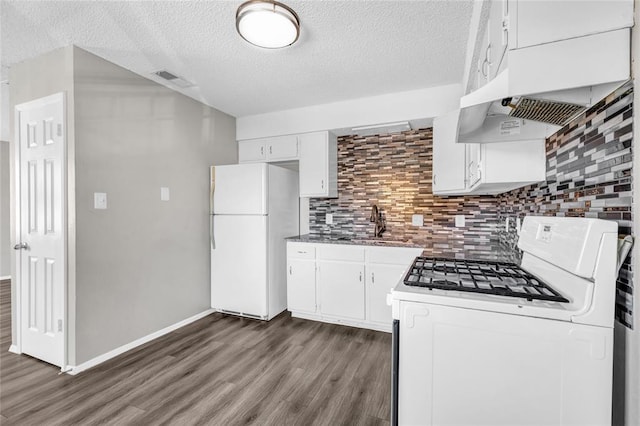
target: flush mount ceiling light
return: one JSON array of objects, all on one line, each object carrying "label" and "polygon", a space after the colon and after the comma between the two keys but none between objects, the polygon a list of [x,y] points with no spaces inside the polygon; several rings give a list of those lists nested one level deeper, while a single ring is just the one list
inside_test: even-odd
[{"label": "flush mount ceiling light", "polygon": [[242,4],[238,9],[236,15],[236,27],[239,34],[248,42],[259,47],[272,49],[281,48],[291,45],[298,39],[300,32],[300,23],[297,14],[289,7],[276,1],[262,0],[251,0]]}]

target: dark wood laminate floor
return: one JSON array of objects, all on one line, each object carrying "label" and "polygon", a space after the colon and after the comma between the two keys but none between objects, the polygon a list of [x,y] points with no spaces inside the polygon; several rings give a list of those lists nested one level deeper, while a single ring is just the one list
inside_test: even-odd
[{"label": "dark wood laminate floor", "polygon": [[389,424],[391,341],[390,334],[292,318],[284,313],[268,323],[218,314],[211,315],[76,376],[58,375],[57,368],[24,355],[11,354],[7,350],[10,345],[10,284],[6,281],[0,284],[0,422],[4,425],[146,424],[283,425],[380,425]]}]

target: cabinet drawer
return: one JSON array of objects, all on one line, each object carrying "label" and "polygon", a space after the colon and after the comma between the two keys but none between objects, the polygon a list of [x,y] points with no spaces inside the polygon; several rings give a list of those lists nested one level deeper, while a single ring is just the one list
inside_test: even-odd
[{"label": "cabinet drawer", "polygon": [[318,258],[324,260],[330,260],[352,262],[364,262],[365,256],[365,249],[361,246],[337,245],[324,244],[318,247]]},{"label": "cabinet drawer", "polygon": [[375,264],[383,264],[404,265],[408,266],[416,257],[422,253],[423,249],[421,248],[393,247],[367,247],[367,262]]},{"label": "cabinet drawer", "polygon": [[287,255],[289,258],[306,259],[315,259],[316,249],[314,245],[306,243],[297,243],[289,242],[287,245]]}]

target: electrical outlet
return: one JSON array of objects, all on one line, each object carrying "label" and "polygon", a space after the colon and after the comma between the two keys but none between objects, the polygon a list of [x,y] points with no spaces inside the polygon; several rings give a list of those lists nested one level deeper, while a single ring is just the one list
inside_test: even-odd
[{"label": "electrical outlet", "polygon": [[456,215],[455,218],[455,227],[465,227],[465,216],[463,215]]},{"label": "electrical outlet", "polygon": [[333,223],[333,214],[329,213],[327,213],[325,217],[325,223],[328,225],[332,225]]},{"label": "electrical outlet", "polygon": [[424,220],[423,215],[419,214],[413,214],[412,217],[412,225],[415,226],[420,226],[418,227],[424,226]]}]

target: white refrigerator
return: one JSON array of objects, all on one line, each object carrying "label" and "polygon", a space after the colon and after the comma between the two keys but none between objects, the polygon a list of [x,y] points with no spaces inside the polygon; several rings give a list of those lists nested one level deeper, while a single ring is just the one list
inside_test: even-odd
[{"label": "white refrigerator", "polygon": [[265,163],[211,166],[210,212],[211,268],[211,307],[217,311],[254,318],[269,320],[286,309],[286,237],[299,235],[299,203],[298,172]]}]

